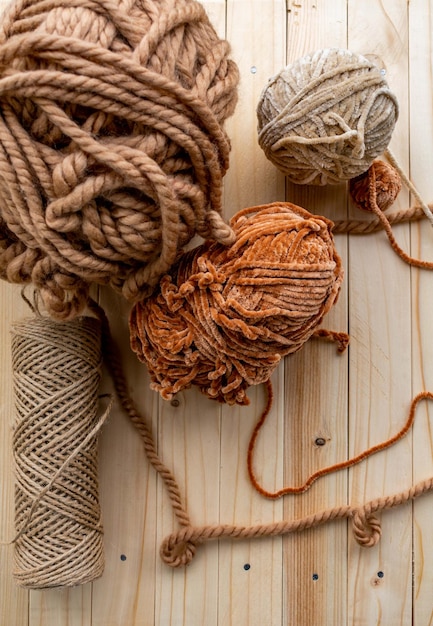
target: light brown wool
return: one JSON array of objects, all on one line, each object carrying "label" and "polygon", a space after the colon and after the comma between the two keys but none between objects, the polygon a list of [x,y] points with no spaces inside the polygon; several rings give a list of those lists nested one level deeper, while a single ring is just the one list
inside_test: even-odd
[{"label": "light brown wool", "polygon": [[104,419],[98,416],[98,388],[101,376],[101,338],[99,321],[93,318],[78,318],[68,323],[57,322],[40,316],[15,323],[12,330],[12,364],[16,413],[13,437],[13,448],[16,476],[15,503],[15,563],[14,576],[20,587],[39,588],[83,584],[101,575],[104,567],[101,514],[99,505],[97,435]]},{"label": "light brown wool", "polygon": [[294,183],[322,185],[332,183],[339,183],[357,176],[368,169],[374,158],[384,152],[390,140],[398,115],[398,104],[379,68],[363,56],[346,50],[330,48],[317,51],[295,61],[270,80],[262,93],[257,107],[259,142],[267,157]]},{"label": "light brown wool", "polygon": [[282,357],[298,351],[313,334],[327,312],[337,299],[343,275],[341,261],[336,251],[331,233],[332,223],[324,218],[311,215],[306,210],[289,203],[276,203],[242,210],[232,218],[231,225],[238,239],[231,247],[209,242],[184,255],[172,273],[163,277],[158,291],[151,297],[135,305],[130,316],[131,344],[139,359],[147,364],[154,388],[166,399],[194,383],[209,397],[230,404],[247,404],[247,386],[267,381]]},{"label": "light brown wool", "polygon": [[17,0],[3,17],[0,38],[0,277],[14,283],[33,283],[40,291],[49,314],[59,319],[70,319],[81,312],[87,300],[89,283],[109,284],[133,303],[169,269],[181,249],[195,233],[227,244],[233,241],[233,233],[221,216],[222,179],[228,167],[229,141],[223,129],[224,120],[233,113],[237,95],[238,69],[228,57],[229,45],[218,38],[201,4],[192,0],[79,0],[65,3],[58,0]]}]

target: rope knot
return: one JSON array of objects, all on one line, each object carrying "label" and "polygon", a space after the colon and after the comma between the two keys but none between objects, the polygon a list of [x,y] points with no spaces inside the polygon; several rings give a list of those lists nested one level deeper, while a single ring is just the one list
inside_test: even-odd
[{"label": "rope knot", "polygon": [[379,520],[369,511],[364,507],[357,509],[353,512],[352,521],[352,527],[355,539],[363,547],[373,547],[380,541],[381,535],[381,526]]},{"label": "rope knot", "polygon": [[193,559],[196,553],[197,543],[187,538],[193,528],[187,526],[183,531],[170,535],[163,540],[160,549],[160,555],[162,560],[168,565],[174,568],[188,565]]}]

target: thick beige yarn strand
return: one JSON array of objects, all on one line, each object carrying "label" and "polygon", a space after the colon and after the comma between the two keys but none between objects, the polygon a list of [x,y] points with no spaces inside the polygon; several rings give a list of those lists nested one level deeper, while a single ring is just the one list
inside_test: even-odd
[{"label": "thick beige yarn strand", "polygon": [[82,584],[101,576],[104,566],[103,533],[99,501],[97,469],[98,465],[97,436],[108,414],[109,408],[100,414],[98,391],[101,375],[100,321],[91,317],[79,318],[67,323],[54,321],[40,315],[15,323],[12,329],[12,365],[16,414],[13,436],[13,452],[16,472],[15,511],[16,536],[14,540],[15,580],[21,586],[34,589]]},{"label": "thick beige yarn strand", "polygon": [[170,267],[180,250],[195,234],[227,243],[233,242],[233,233],[222,217],[222,179],[227,170],[230,144],[222,124],[234,111],[237,97],[238,69],[229,58],[229,43],[218,38],[201,3],[192,0],[125,1],[96,0],[19,0],[11,5],[2,19],[0,35],[0,166],[3,174],[0,183],[0,277],[15,283],[31,283],[39,289],[50,316],[60,319],[71,319],[85,309],[90,283],[109,284],[132,302],[142,297]]}]

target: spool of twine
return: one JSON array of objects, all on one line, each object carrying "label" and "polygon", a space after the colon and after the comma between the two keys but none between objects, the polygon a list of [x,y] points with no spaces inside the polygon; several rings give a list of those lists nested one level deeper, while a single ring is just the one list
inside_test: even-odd
[{"label": "spool of twine", "polygon": [[248,386],[266,381],[283,356],[291,354],[300,349],[312,335],[337,298],[343,276],[341,261],[336,251],[331,233],[332,223],[327,219],[311,215],[304,209],[289,203],[274,203],[242,210],[230,221],[237,240],[228,248],[216,243],[207,243],[184,255],[175,269],[161,280],[159,289],[153,296],[134,306],[130,318],[131,344],[139,359],[147,364],[154,388],[166,399],[191,385],[197,385],[208,397],[230,404],[248,404],[246,390]]},{"label": "spool of twine", "polygon": [[132,302],[144,295],[172,265],[181,249],[196,234],[228,244],[233,241],[233,233],[221,216],[222,180],[228,166],[229,142],[222,124],[233,113],[237,97],[238,69],[228,57],[229,43],[218,38],[201,4],[192,0],[160,0],[145,3],[138,0],[60,2],[56,0],[16,0],[3,16],[0,37],[0,277],[15,283],[32,283],[39,289],[48,313],[57,319],[71,319],[85,308],[90,283],[109,284]]},{"label": "spool of twine", "polygon": [[267,157],[274,164],[294,183],[321,185],[346,181],[367,171],[373,160],[387,149],[398,115],[398,104],[381,71],[374,63],[361,55],[342,49],[329,48],[320,50],[296,60],[271,79],[262,93],[257,107],[259,142]]},{"label": "spool of twine", "polygon": [[16,417],[13,435],[13,452],[16,470],[15,513],[16,535],[14,542],[15,565],[14,576],[20,586],[34,589],[39,588],[76,585],[91,581],[102,574],[104,566],[101,515],[99,502],[97,470],[98,464],[97,437],[103,418],[98,417],[98,388],[101,375],[101,353],[99,321],[91,317],[78,318],[67,324],[40,317],[16,322],[12,330],[12,361]]}]

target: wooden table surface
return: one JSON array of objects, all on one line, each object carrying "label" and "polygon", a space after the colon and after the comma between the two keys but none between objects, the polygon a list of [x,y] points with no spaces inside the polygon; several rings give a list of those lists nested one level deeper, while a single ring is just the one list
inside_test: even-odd
[{"label": "wooden table surface", "polygon": [[[2,626],[323,626],[426,626],[433,623],[433,494],[381,515],[383,538],[373,549],[357,545],[345,520],[283,538],[211,542],[201,547],[189,568],[173,570],[159,560],[160,541],[177,527],[163,486],[146,461],[138,435],[116,406],[100,437],[100,489],[105,534],[106,568],[101,579],[78,588],[31,592],[16,587],[12,577],[13,547],[0,547],[0,622]],[[332,345],[314,340],[279,366],[273,377],[277,400],[259,441],[255,463],[262,482],[270,489],[298,483],[320,468],[347,458],[393,435],[404,424],[412,397],[423,389],[433,390],[432,273],[409,268],[393,253],[383,233],[365,236],[337,235],[336,244],[345,268],[344,287],[338,303],[325,320],[325,327],[350,331],[351,348],[339,357]],[[219,34],[228,38],[241,73],[239,105],[227,128],[232,141],[231,166],[225,180],[224,202],[226,218],[243,207],[285,199],[332,219],[369,219],[349,203],[346,185],[318,188],[292,186],[267,162],[257,143],[255,107],[268,78],[302,54],[324,47],[340,47],[375,56],[384,66],[389,84],[399,100],[400,114],[390,147],[427,202],[433,200],[433,10],[430,0],[215,0],[204,3]],[[176,407],[149,390],[146,371],[128,350],[126,303],[104,291],[100,299],[110,317],[115,336],[122,347],[130,389],[142,411],[151,417],[161,456],[178,478],[194,524],[256,524],[300,517],[334,505],[354,504],[399,491],[433,474],[432,405],[426,402],[419,407],[414,428],[403,441],[354,468],[321,478],[307,493],[271,502],[258,495],[249,484],[246,469],[246,450],[251,431],[264,403],[263,388],[251,388],[249,408],[218,406],[193,389],[178,395]],[[13,473],[11,447],[13,401],[10,362],[10,324],[27,313],[18,285],[0,284],[0,453],[1,541],[13,537]],[[395,226],[395,235],[404,249],[421,258],[433,260],[433,232],[426,220],[416,224]],[[412,199],[403,190],[393,208],[408,207]],[[318,436],[326,440],[324,447],[314,444]]]}]

